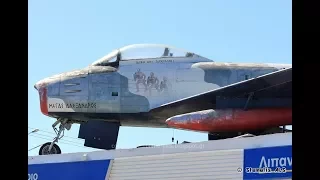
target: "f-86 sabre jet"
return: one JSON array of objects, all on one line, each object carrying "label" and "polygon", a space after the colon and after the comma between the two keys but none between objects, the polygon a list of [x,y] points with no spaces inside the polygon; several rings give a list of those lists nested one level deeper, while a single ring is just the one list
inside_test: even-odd
[{"label": "f-86 sabre jet", "polygon": [[76,123],[80,124],[78,138],[85,139],[84,146],[102,149],[115,149],[120,126],[170,128],[189,130],[208,133],[208,140],[214,140],[234,137],[247,133],[258,135],[281,132],[281,126],[292,125],[292,64],[234,63],[216,62],[191,52],[165,45],[151,44],[136,44],[123,47],[115,50],[85,68],[56,75],[39,81],[33,86],[39,91],[41,112],[45,115],[56,119],[56,122],[52,125],[57,135],[53,142],[46,143],[39,149],[39,155],[50,154],[60,154],[61,150],[56,143],[62,138],[65,129],[70,130],[72,124]]}]

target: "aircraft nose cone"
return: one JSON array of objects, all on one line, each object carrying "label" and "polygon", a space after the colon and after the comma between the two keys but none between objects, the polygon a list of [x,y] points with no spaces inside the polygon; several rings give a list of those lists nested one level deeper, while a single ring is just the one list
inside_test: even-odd
[{"label": "aircraft nose cone", "polygon": [[45,84],[41,81],[40,81],[38,82],[34,85],[34,88],[39,91],[40,87],[44,85]]},{"label": "aircraft nose cone", "polygon": [[47,100],[47,87],[46,89],[47,84],[46,81],[42,80],[38,82],[34,85],[34,88],[38,91],[40,99],[40,107],[41,111],[44,115],[48,115]]},{"label": "aircraft nose cone", "polygon": [[40,89],[41,88],[46,86],[51,82],[46,79],[44,79],[39,81],[34,85],[34,88],[39,91]]},{"label": "aircraft nose cone", "polygon": [[48,97],[50,97],[50,95],[55,95],[59,92],[55,90],[58,89],[53,87],[58,87],[60,80],[60,76],[54,76],[52,77],[46,78],[39,81],[34,85],[34,88],[38,91],[40,99],[40,107],[41,111],[43,114],[48,116],[48,106],[47,108],[48,102]]}]

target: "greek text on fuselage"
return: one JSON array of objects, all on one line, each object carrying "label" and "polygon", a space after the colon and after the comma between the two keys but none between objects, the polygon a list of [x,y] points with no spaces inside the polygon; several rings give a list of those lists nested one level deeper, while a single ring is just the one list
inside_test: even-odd
[{"label": "greek text on fuselage", "polygon": [[173,60],[168,60],[170,59],[167,60],[157,60],[153,61],[149,60],[140,61],[136,61],[136,64],[153,63],[169,63],[167,62],[172,63],[175,61]]},{"label": "greek text on fuselage", "polygon": [[96,108],[96,103],[65,103],[67,104],[61,103],[49,103],[49,108],[57,109],[72,108]]}]

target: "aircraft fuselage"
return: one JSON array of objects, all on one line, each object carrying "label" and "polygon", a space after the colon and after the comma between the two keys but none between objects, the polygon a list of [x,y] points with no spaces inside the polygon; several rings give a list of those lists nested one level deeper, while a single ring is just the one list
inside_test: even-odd
[{"label": "aircraft fuselage", "polygon": [[282,69],[291,67],[291,65],[276,64],[238,63],[220,63],[207,60],[200,60],[196,58],[160,58],[124,61],[120,61],[119,67],[103,66],[90,66],[81,70],[64,73],[47,78],[37,83],[35,87],[39,90],[41,105],[41,110],[43,114],[53,117],[62,117],[78,121],[96,120],[109,121],[117,121],[123,126],[167,127],[165,120],[170,117],[154,117],[148,112],[153,109],[167,103],[192,96],[235,83],[249,79]]}]

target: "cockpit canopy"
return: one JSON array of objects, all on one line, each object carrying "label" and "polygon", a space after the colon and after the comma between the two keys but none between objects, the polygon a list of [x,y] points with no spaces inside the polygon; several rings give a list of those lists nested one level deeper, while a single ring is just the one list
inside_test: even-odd
[{"label": "cockpit canopy", "polygon": [[191,58],[195,57],[202,58],[204,58],[194,53],[189,52],[181,49],[179,49],[165,45],[153,44],[133,44],[135,45],[131,45],[123,47],[119,49],[113,50],[112,52],[91,64],[93,66],[107,66],[111,65],[111,66],[117,62],[122,61],[134,60],[139,59],[143,59],[164,58],[179,58],[184,57]]}]

